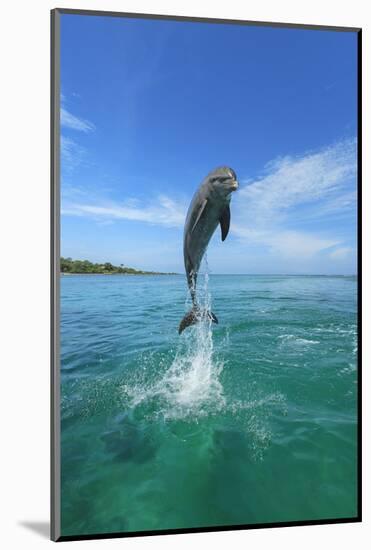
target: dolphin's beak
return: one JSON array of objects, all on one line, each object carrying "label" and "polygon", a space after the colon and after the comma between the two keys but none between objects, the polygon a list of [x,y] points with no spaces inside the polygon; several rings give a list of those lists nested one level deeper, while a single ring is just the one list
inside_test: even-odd
[{"label": "dolphin's beak", "polygon": [[239,185],[238,186],[238,182],[237,180],[233,180],[232,185],[231,187],[233,191],[237,190]]}]

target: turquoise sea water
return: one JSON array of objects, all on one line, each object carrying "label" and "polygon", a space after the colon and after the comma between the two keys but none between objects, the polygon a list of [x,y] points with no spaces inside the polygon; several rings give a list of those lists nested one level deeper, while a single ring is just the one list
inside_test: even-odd
[{"label": "turquoise sea water", "polygon": [[184,276],[62,276],[61,280],[62,536],[86,534],[342,518],[356,517],[357,354],[356,277],[214,275],[199,281],[204,300],[212,300],[212,309],[219,318],[219,325],[199,324],[178,336],[177,327],[186,310],[186,285]]}]

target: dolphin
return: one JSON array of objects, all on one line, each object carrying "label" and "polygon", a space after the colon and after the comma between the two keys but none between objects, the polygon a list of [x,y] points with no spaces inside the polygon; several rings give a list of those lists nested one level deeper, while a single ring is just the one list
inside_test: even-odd
[{"label": "dolphin", "polygon": [[185,221],[183,247],[185,271],[193,305],[191,310],[186,314],[180,323],[178,333],[182,333],[184,329],[196,323],[200,320],[207,318],[218,324],[216,316],[210,311],[201,310],[196,299],[196,286],[198,270],[209,242],[219,223],[221,227],[221,240],[225,240],[228,234],[230,223],[230,206],[231,195],[238,187],[237,177],[233,169],[223,166],[215,169],[206,176],[194,195],[189,207]]}]

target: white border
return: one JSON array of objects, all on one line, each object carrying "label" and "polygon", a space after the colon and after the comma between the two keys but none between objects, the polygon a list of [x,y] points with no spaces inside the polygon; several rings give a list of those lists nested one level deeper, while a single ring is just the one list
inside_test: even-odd
[{"label": "white border", "polygon": [[[363,153],[364,229],[364,332],[367,337],[370,296],[367,286],[370,260],[367,245],[370,240],[370,224],[368,210],[370,199],[367,151],[371,151],[369,139],[369,110],[366,99],[370,94],[369,80],[370,48],[369,32],[371,20],[367,12],[367,3],[359,0],[348,2],[324,0],[301,1],[275,0],[243,3],[232,0],[225,2],[185,0],[160,1],[90,0],[52,2],[47,0],[20,0],[2,5],[1,54],[1,111],[2,153],[0,186],[2,261],[1,305],[2,335],[1,362],[2,384],[1,406],[2,480],[1,538],[5,548],[38,548],[52,542],[24,524],[48,522],[49,516],[49,181],[49,129],[50,9],[57,7],[243,19],[250,20],[363,27],[364,133]],[[205,546],[243,548],[247,545],[258,548],[311,549],[315,546],[349,550],[353,546],[365,549],[370,520],[368,497],[370,484],[368,432],[370,408],[366,389],[371,387],[367,366],[371,364],[369,347],[365,336],[363,377],[364,399],[364,523],[308,527],[301,527],[157,537],[73,542],[66,544],[94,548],[99,544],[124,545],[129,548],[171,549],[175,543],[179,549]]]}]

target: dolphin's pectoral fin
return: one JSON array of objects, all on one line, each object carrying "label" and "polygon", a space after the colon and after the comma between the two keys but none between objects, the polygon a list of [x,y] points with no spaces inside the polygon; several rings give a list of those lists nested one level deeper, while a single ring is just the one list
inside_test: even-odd
[{"label": "dolphin's pectoral fin", "polygon": [[207,199],[205,199],[202,203],[200,207],[195,221],[191,230],[191,232],[193,232],[199,221],[205,209],[207,203]]},{"label": "dolphin's pectoral fin", "polygon": [[224,241],[228,234],[230,225],[230,208],[228,204],[225,209],[223,211],[219,220],[221,227],[221,235],[222,241]]},{"label": "dolphin's pectoral fin", "polygon": [[209,310],[201,309],[197,306],[192,308],[183,318],[179,326],[178,331],[180,335],[186,328],[195,324],[203,320],[213,321],[211,322],[218,324],[218,320],[214,313]]}]

